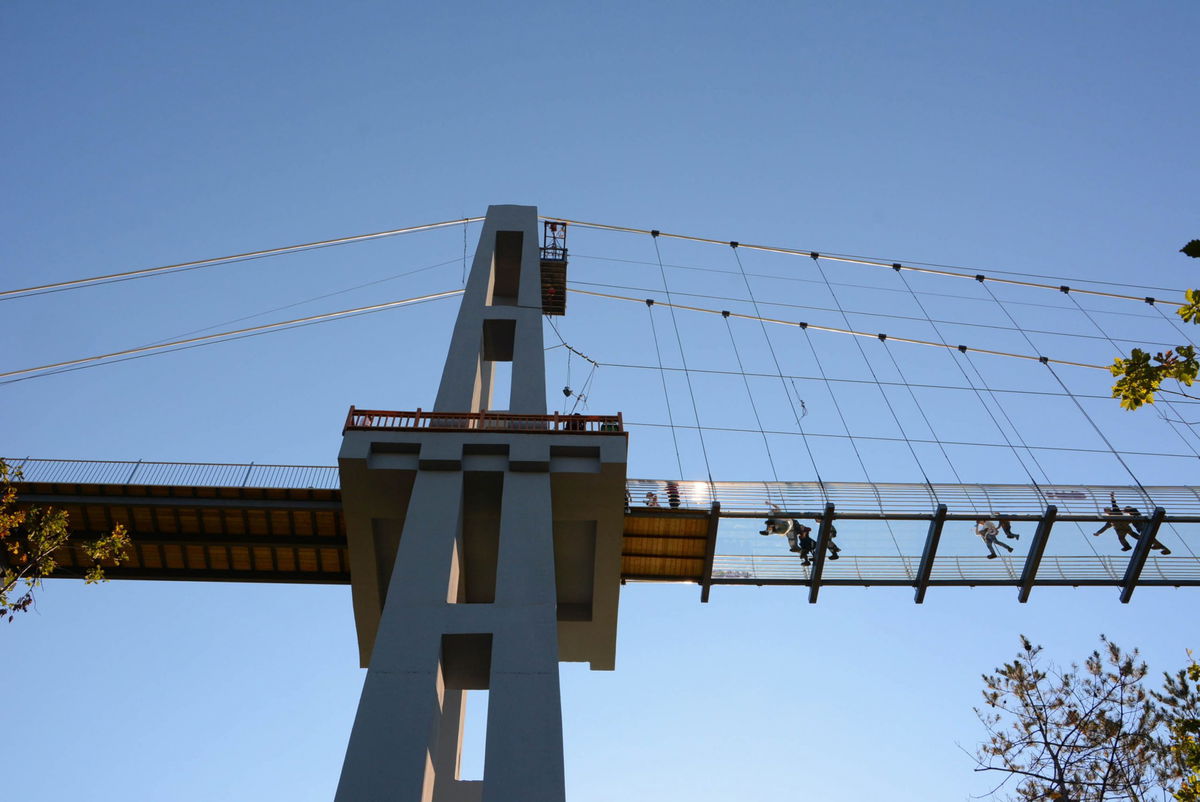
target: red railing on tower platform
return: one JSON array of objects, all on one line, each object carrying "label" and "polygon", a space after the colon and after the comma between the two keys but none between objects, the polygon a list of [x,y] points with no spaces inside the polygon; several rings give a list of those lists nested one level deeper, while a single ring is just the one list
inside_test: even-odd
[{"label": "red railing on tower platform", "polygon": [[398,411],[358,409],[352,406],[349,411],[343,431],[367,430],[400,431],[519,431],[525,433],[584,434],[625,435],[621,413],[614,415],[592,415],[556,413],[545,415],[536,415],[486,411],[474,412],[435,412],[418,409],[414,411]]}]

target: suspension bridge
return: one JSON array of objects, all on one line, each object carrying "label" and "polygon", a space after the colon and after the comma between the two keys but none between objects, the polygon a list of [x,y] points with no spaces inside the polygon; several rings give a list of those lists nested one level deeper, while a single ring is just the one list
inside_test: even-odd
[{"label": "suspension bridge", "polygon": [[[1200,523],[1200,493],[1194,480],[1200,446],[1184,398],[1166,398],[1151,423],[1157,435],[1126,446],[1095,409],[1096,393],[1072,389],[1073,373],[1108,371],[1081,348],[1042,349],[1054,330],[1023,327],[992,287],[1057,294],[1093,328],[1075,340],[1120,352],[1127,338],[1111,335],[1078,297],[1145,306],[1171,327],[1168,299],[1019,277],[727,241],[544,217],[531,207],[502,206],[466,219],[0,292],[0,298],[71,289],[454,226],[483,223],[465,288],[3,372],[7,382],[462,296],[436,401],[431,410],[349,409],[337,467],[18,459],[21,501],[64,508],[80,538],[127,526],[134,540],[129,560],[105,570],[118,579],[350,584],[363,666],[369,669],[339,788],[338,799],[563,799],[557,665],[560,660],[614,667],[619,590],[627,582],[694,582],[704,602],[719,585],[797,585],[816,603],[824,586],[906,586],[920,603],[932,587],[1008,586],[1023,603],[1037,586],[1112,586],[1126,603],[1140,586],[1200,586],[1194,524]],[[568,280],[567,228],[650,238],[661,285],[652,295]],[[555,324],[577,296],[646,314],[655,364],[615,364],[592,358]],[[892,277],[920,315],[882,314],[904,333],[857,327],[827,271],[829,264],[857,265]],[[658,377],[667,421],[626,421],[624,414],[589,411],[597,369],[610,365]],[[833,305],[814,310],[756,293],[742,252],[808,259]],[[744,296],[702,296],[670,287],[661,242],[730,249],[735,269],[723,271]],[[465,692],[490,688],[485,780],[463,782],[457,775]],[[930,294],[912,284],[917,277],[974,286],[1004,317],[1000,324],[935,317]],[[1089,445],[1030,443],[1011,410],[1017,396],[1074,417]],[[680,326],[685,314],[725,334],[736,369],[701,367]],[[767,480],[721,480],[722,437],[759,440]],[[732,426],[708,425],[711,377],[738,379],[749,415]],[[629,479],[626,468],[631,431],[639,429],[677,470],[661,478]],[[1026,478],[1021,483],[968,483],[965,448],[1002,456]],[[978,421],[965,436],[942,436],[950,421],[924,396],[936,392],[976,402]],[[765,516],[812,524],[812,559],[799,559],[782,538],[761,535]],[[953,362],[957,382],[914,379],[895,353],[901,347]],[[1036,388],[1002,386],[974,361],[982,357],[1029,365],[1045,378]],[[566,412],[548,411],[546,355],[561,347],[567,355]],[[1104,480],[1065,484],[1056,457],[1110,464]],[[1019,531],[997,556],[977,536],[978,525],[994,520]],[[795,373],[796,351],[778,346],[770,331],[799,332],[812,373]],[[866,417],[894,428],[855,431],[855,399],[870,393],[875,400]],[[1141,465],[1168,462],[1179,484],[1143,481]],[[876,450],[921,481],[885,481]],[[88,562],[69,547],[56,556],[64,572],[82,573]],[[771,306],[819,312],[810,321],[765,314]],[[577,389],[569,378],[572,358],[589,372]],[[850,377],[839,370],[848,358],[866,371]],[[736,395],[726,387],[717,402],[731,406]],[[824,389],[829,403],[813,401],[812,386]],[[838,481],[837,470],[853,471],[856,481]]]}]

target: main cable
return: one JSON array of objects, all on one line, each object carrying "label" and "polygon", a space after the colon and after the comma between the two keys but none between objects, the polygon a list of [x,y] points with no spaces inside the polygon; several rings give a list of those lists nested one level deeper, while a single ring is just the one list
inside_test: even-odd
[{"label": "main cable", "polygon": [[[882,260],[831,254],[825,254],[809,250],[740,243],[740,247],[792,256],[821,257],[833,261],[876,267],[899,269],[961,279],[975,279],[976,275]],[[555,217],[542,216],[541,219],[601,230],[606,230],[626,233],[645,234],[708,244],[726,245],[730,241],[627,227],[587,222]],[[1058,285],[990,277],[995,282],[1041,289],[1058,290]],[[1145,296],[1135,296],[1096,290],[1080,289],[1076,291],[1097,296],[1144,302]],[[1184,303],[1164,302],[1184,307]]]},{"label": "main cable", "polygon": [[[1053,363],[1106,371],[1110,369],[1106,366],[1089,364],[1041,356],[1034,356],[974,347],[964,345],[952,346],[945,342],[936,342],[890,335],[885,335],[893,341],[963,351],[970,350],[974,352],[1040,362],[1048,361]],[[806,327],[810,329],[859,337],[878,338],[879,333],[870,333],[815,324],[790,321],[735,312],[731,312],[729,316],[795,327]],[[644,299],[572,288],[568,288],[569,292],[597,297],[640,303],[645,303]],[[660,302],[672,309],[679,309],[717,315],[722,315],[722,311],[668,302]]]},{"label": "main cable", "polygon": [[172,272],[179,272],[230,263],[359,242],[456,225],[462,225],[482,221],[483,217],[473,217],[350,236],[223,256],[83,278],[10,290],[0,291],[0,301],[20,297],[151,276]]},{"label": "main cable", "polygon": [[358,314],[372,312],[444,298],[462,294],[463,290],[459,289],[328,313],[241,329],[145,346],[34,367],[4,372],[0,372],[0,379],[6,379],[34,374],[122,357],[237,337],[243,335],[262,332]]}]

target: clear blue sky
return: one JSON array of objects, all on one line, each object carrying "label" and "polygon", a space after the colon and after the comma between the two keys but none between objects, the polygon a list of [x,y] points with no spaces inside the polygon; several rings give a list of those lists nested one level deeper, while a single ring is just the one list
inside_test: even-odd
[{"label": "clear blue sky", "polygon": [[[535,203],[544,214],[800,248],[1173,288],[1197,285],[1194,263],[1175,252],[1198,231],[1196,3],[735,3],[585,4],[209,3],[195,5],[9,2],[0,13],[1,181],[7,202],[0,228],[2,289],[480,214],[489,203]],[[693,586],[624,587],[617,672],[562,669],[568,789],[571,801],[770,798],[962,800],[987,788],[959,747],[975,746],[979,675],[1010,657],[1024,632],[1062,660],[1082,657],[1100,634],[1143,649],[1155,668],[1176,668],[1200,642],[1195,590],[1139,590],[1128,607],[1111,590],[1039,590],[1022,606],[1011,589],[933,590],[920,608],[905,589],[826,589],[813,607],[799,589],[718,589],[703,607]],[[23,799],[329,800],[335,785],[364,673],[358,669],[348,588],[118,583],[93,588],[63,581],[46,586],[36,614],[0,630],[0,655],[9,674],[6,794]],[[451,301],[1,386],[0,454],[69,458],[333,464],[347,406],[430,407],[453,312]],[[7,339],[0,372],[142,345],[311,298],[445,262],[443,266],[250,319],[252,324],[459,287],[462,229],[1,303]],[[644,310],[573,297],[563,336],[602,362],[653,363]],[[604,259],[654,260],[649,241],[573,230],[571,279],[656,287],[657,268]],[[597,376],[590,407],[647,423],[666,420],[657,373],[607,367]],[[756,280],[755,293],[787,304],[829,306],[823,286],[791,280],[813,265],[745,252],[746,269],[785,278]],[[1013,401],[1013,413],[1028,437],[1060,446],[1095,440],[1071,408]],[[843,305],[866,312],[912,314],[911,301],[881,287],[894,276],[832,266]],[[1123,418],[1106,402],[1088,404],[1124,448],[1175,452],[1184,446],[1151,412]],[[917,281],[940,316],[965,322],[1006,323],[971,282]],[[1002,292],[1025,327],[1091,334],[1061,295]],[[717,479],[769,479],[758,436],[713,437]],[[690,365],[727,369],[734,359],[720,319],[683,320]],[[1003,450],[962,448],[949,456],[967,480],[1026,481],[1020,466]],[[991,437],[976,403],[923,395],[941,436]],[[704,380],[700,411],[704,424],[748,426],[742,384]],[[655,478],[677,472],[668,438],[644,427],[632,435],[630,475]],[[1144,308],[1086,302],[1116,336],[1174,339]],[[1046,457],[1055,482],[1127,482],[1110,457]],[[736,276],[673,269],[673,290],[741,297]],[[841,396],[856,430],[888,432],[891,422],[869,389]],[[1134,459],[1143,482],[1200,484],[1194,461]],[[728,250],[663,243],[664,262],[736,270]],[[865,456],[874,479],[920,480],[908,454],[881,447]],[[908,377],[954,379],[944,354],[894,350]],[[1106,343],[1038,335],[1039,347],[1103,363],[1112,357]],[[863,478],[843,441],[828,441],[819,452],[826,478]],[[785,479],[809,479],[794,435],[771,440]],[[777,340],[786,372],[813,375],[806,349],[791,329]],[[1021,365],[978,363],[1001,384],[1040,387],[1046,378]],[[821,385],[803,385],[813,427],[840,430]],[[866,373],[857,353],[830,341],[826,368],[845,378]],[[981,345],[1027,351],[1010,333],[958,327]],[[924,324],[862,316],[862,326],[922,337]],[[761,386],[764,415],[787,431],[783,400]],[[762,367],[761,333],[739,327],[745,358]],[[1080,392],[1103,392],[1104,374],[1066,373]],[[695,442],[683,442],[685,474],[704,477]],[[921,452],[935,479],[951,478],[937,452]],[[566,369],[561,350],[550,353],[551,393]],[[676,381],[672,409],[687,420],[690,404]],[[905,426],[924,426],[899,395]],[[833,324],[830,312],[786,312]],[[876,349],[876,371],[893,371]]]}]

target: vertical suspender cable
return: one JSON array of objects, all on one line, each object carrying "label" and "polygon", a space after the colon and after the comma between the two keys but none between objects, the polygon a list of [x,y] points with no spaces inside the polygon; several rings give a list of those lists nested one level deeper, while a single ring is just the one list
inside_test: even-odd
[{"label": "vertical suspender cable", "polygon": [[748,378],[744,368],[733,332],[729,320],[729,316],[726,312],[723,316],[732,347],[757,426],[764,444],[764,448],[774,481],[778,484],[779,478],[768,439],[759,414],[752,390],[749,385]]},{"label": "vertical suspender cable", "polygon": [[[1033,486],[1045,503],[1049,503],[1036,479],[1023,458],[963,365],[951,352],[954,363],[973,392]],[[1051,484],[1048,474],[1026,442],[1004,407],[997,398],[983,374],[971,360],[969,352],[964,346],[959,346],[958,353],[975,374],[979,382],[998,409],[1029,458],[1039,471],[1045,484]],[[935,333],[939,341],[948,346],[940,328],[934,320],[898,265],[893,265],[895,272]],[[1085,544],[1099,561],[1100,556],[1079,523],[1075,523],[1076,527]],[[1031,349],[1036,352],[1036,347],[1030,342]]]},{"label": "vertical suspender cable", "polygon": [[669,306],[671,319],[680,351],[681,361],[685,376],[693,409],[696,425],[706,469],[711,494],[715,497],[715,489],[702,426],[698,414],[698,408],[684,349],[677,321],[673,302],[669,289],[658,243],[658,231],[653,231],[652,237],[664,290]]},{"label": "vertical suspender cable", "polygon": [[680,479],[684,478],[679,446],[671,406],[669,393],[667,387],[660,346],[653,315],[653,300],[647,298],[646,305],[655,347],[659,370],[664,396],[664,401],[667,411],[669,425],[676,456]]},{"label": "vertical suspender cable", "polygon": [[815,460],[815,457],[801,421],[801,417],[791,396],[772,342],[762,317],[759,307],[738,252],[738,242],[729,242],[753,307],[774,365],[790,407],[799,433],[803,441],[822,495],[823,502],[829,504],[828,495]]},{"label": "vertical suspender cable", "polygon": [[[935,507],[939,504],[936,494],[920,459],[916,454],[915,449],[873,368],[858,337],[853,338],[863,362],[869,372],[904,440],[924,480],[932,501]],[[811,257],[834,302],[847,328],[852,328],[849,319],[823,269],[818,254],[814,252]]]}]

